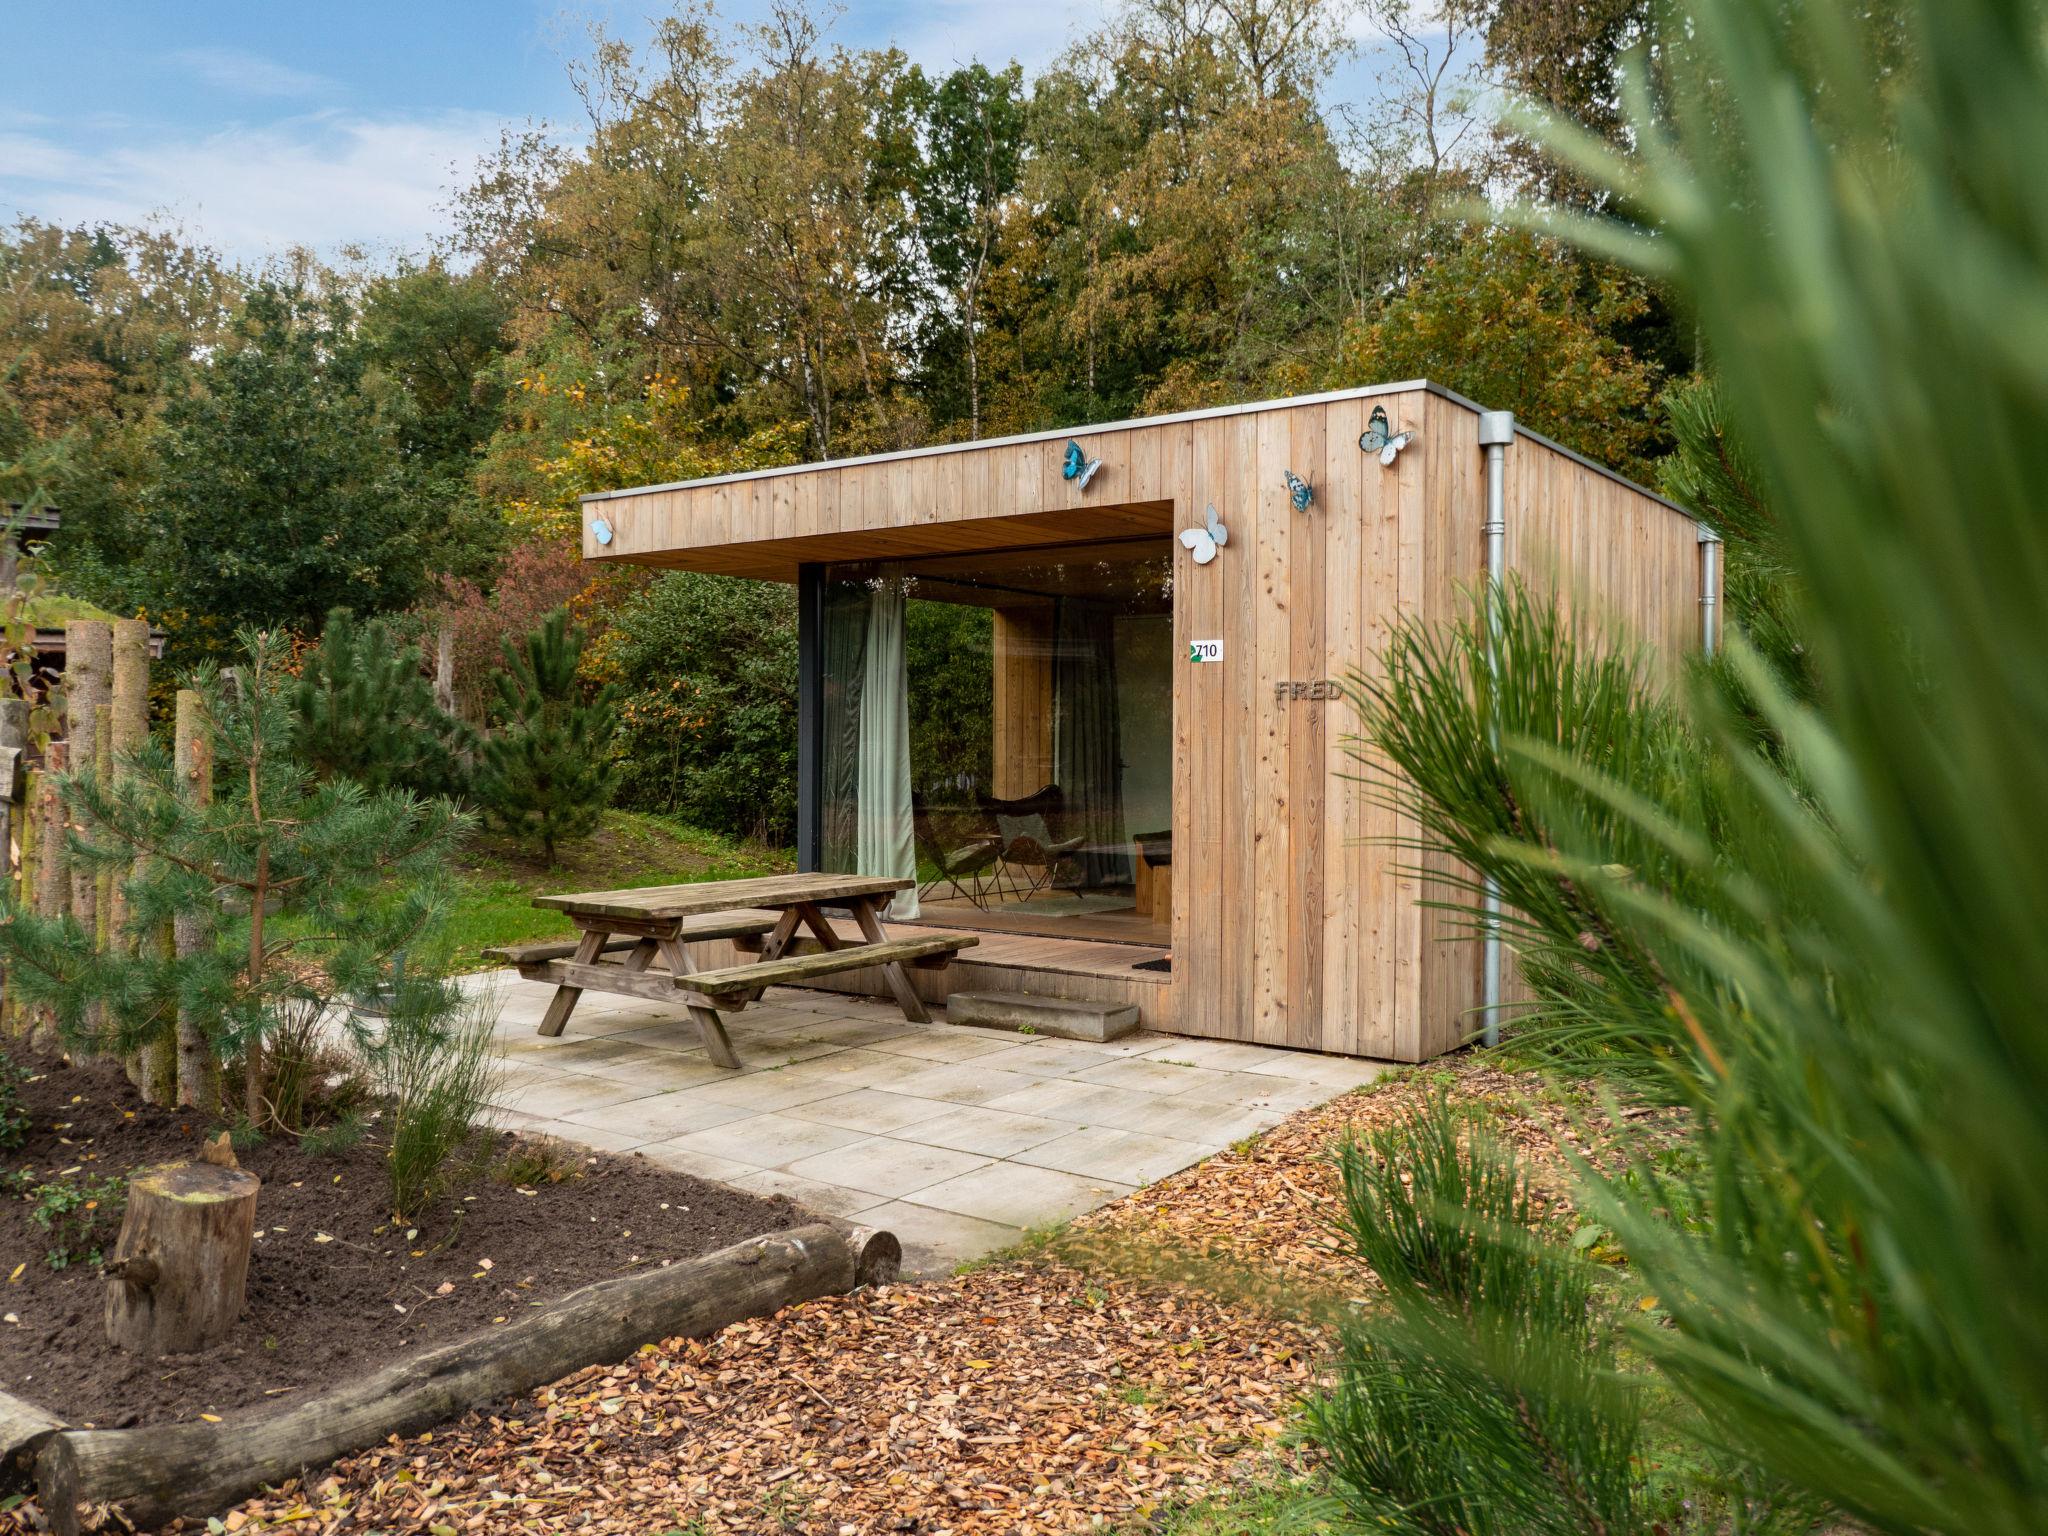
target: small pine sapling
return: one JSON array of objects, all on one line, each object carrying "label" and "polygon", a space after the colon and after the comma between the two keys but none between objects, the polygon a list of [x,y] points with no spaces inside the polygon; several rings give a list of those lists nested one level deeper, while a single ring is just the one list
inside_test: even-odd
[{"label": "small pine sapling", "polygon": [[588,697],[577,674],[584,641],[582,631],[570,627],[566,612],[556,611],[520,645],[504,642],[505,666],[493,675],[500,729],[484,743],[476,791],[489,819],[514,837],[536,840],[551,865],[560,842],[589,834],[617,787],[617,765],[613,750],[615,723],[612,691],[607,687]]},{"label": "small pine sapling", "polygon": [[[209,668],[195,680],[213,727],[217,783],[211,800],[182,792],[171,753],[154,741],[131,755],[111,782],[83,770],[60,779],[73,860],[123,879],[129,943],[100,950],[74,918],[38,916],[11,893],[0,898],[0,960],[25,999],[50,1005],[65,1038],[91,1049],[127,1052],[157,1037],[183,1013],[197,1021],[215,1060],[240,1058],[247,1122],[260,1131],[277,1120],[266,1046],[280,1026],[382,983],[397,956],[436,926],[446,906],[445,870],[466,819],[443,800],[423,801],[396,789],[373,793],[347,777],[322,780],[288,754],[292,725],[282,640],[247,630],[239,638],[248,656],[231,689]],[[175,924],[192,940],[173,951],[149,939]]]},{"label": "small pine sapling", "polygon": [[438,706],[418,648],[399,644],[389,625],[379,619],[359,624],[345,609],[329,614],[319,644],[308,653],[291,692],[293,756],[321,777],[346,776],[374,791],[397,787],[422,795],[457,795],[463,783],[463,760],[472,745],[468,729]]}]

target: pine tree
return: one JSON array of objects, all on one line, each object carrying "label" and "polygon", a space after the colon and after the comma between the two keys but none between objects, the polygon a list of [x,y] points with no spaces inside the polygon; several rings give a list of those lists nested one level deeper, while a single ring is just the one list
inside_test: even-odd
[{"label": "pine tree", "polygon": [[[74,918],[38,916],[10,892],[0,897],[0,961],[25,1000],[51,1005],[64,1038],[84,1048],[126,1053],[162,1037],[182,1013],[197,1019],[215,1062],[240,1057],[248,1122],[260,1130],[275,1120],[267,1058],[269,1041],[339,998],[365,993],[385,980],[396,955],[425,941],[445,910],[445,869],[465,819],[444,801],[421,801],[399,790],[372,792],[347,777],[322,780],[289,755],[291,716],[282,639],[244,630],[246,658],[231,687],[208,667],[195,680],[215,737],[216,792],[211,801],[181,792],[171,752],[154,740],[122,764],[124,774],[106,783],[87,770],[60,778],[74,859],[125,878],[128,941],[102,950]],[[168,953],[159,936],[177,920],[181,953]]]},{"label": "pine tree", "polygon": [[417,647],[399,645],[388,624],[379,619],[359,624],[346,609],[330,613],[319,645],[309,654],[291,694],[294,756],[321,777],[346,776],[374,791],[398,787],[422,795],[457,796],[463,786],[462,756],[472,743],[464,726],[437,706]]},{"label": "pine tree", "polygon": [[613,752],[615,721],[612,692],[608,687],[586,700],[577,672],[584,644],[583,631],[570,628],[566,611],[556,611],[519,646],[504,641],[505,666],[493,675],[501,728],[484,745],[476,789],[488,818],[514,837],[537,839],[549,864],[554,863],[558,842],[589,834],[617,787],[617,765]]}]

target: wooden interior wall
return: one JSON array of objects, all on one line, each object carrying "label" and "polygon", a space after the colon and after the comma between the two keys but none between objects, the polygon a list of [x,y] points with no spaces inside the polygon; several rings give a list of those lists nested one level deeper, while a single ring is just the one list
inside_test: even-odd
[{"label": "wooden interior wall", "polygon": [[[1185,1033],[1413,1061],[1450,1049],[1477,1026],[1480,951],[1447,915],[1423,909],[1424,881],[1408,868],[1415,828],[1366,791],[1350,704],[1318,695],[1374,660],[1401,612],[1449,617],[1460,589],[1483,577],[1484,462],[1472,409],[1420,389],[1075,434],[1103,469],[1085,493],[1059,472],[1064,439],[816,468],[750,480],[600,501],[586,511],[586,554],[598,554],[588,522],[602,514],[617,532],[606,556],[772,576],[797,559],[862,558],[1192,529],[1212,504],[1230,532],[1228,545],[1205,567],[1174,544],[1174,880],[1170,1001],[1147,1011]],[[1695,525],[1653,499],[1523,436],[1508,451],[1509,566],[1539,580],[1554,573],[1579,602],[1633,618],[1659,646],[1688,648],[1698,641]],[[1374,404],[1419,437],[1390,467],[1357,446]],[[1020,752],[1001,792],[1026,793],[1046,780]],[[998,616],[998,689],[1029,697],[1028,668],[1008,674]],[[1283,481],[1290,469],[1316,489],[1309,512],[1293,512]],[[1195,640],[1222,641],[1221,663],[1188,661]]]},{"label": "wooden interior wall", "polygon": [[1002,608],[993,611],[993,794],[1004,799],[1028,796],[1050,782],[1052,774],[1052,607],[1042,606]]}]

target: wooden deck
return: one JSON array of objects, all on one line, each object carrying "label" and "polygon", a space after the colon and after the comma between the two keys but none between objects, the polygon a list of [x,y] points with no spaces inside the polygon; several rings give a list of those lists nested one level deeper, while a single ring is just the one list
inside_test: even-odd
[{"label": "wooden deck", "polygon": [[[911,983],[926,1002],[940,1004],[955,991],[1018,991],[1040,996],[1132,1003],[1138,1006],[1144,1028],[1173,1032],[1171,973],[1133,969],[1137,963],[1166,957],[1163,947],[982,932],[979,945],[960,954],[945,971],[910,970]],[[891,995],[880,971],[866,968],[809,983],[818,989],[881,997]],[[725,940],[690,946],[694,962],[701,968],[736,963],[743,958]],[[912,937],[932,920],[918,924],[886,923],[892,937]],[[851,941],[859,937],[850,919],[835,919],[835,928]]]},{"label": "wooden deck", "polygon": [[989,935],[1000,934],[1164,949],[1170,942],[1170,927],[1131,907],[1097,912],[1045,912],[1034,902],[993,903],[984,909],[958,898],[938,902],[928,898],[921,902],[921,914],[914,924],[896,924],[904,928],[918,926]]}]

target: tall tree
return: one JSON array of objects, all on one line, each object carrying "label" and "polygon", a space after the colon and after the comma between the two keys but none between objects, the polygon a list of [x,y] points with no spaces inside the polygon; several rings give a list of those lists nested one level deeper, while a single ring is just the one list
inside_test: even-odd
[{"label": "tall tree", "polygon": [[950,313],[945,318],[964,344],[968,436],[982,436],[981,332],[983,291],[1001,246],[1006,204],[1018,187],[1024,153],[1026,118],[1020,65],[996,73],[977,63],[953,71],[930,90],[923,114],[925,154],[915,193],[916,218],[927,261],[944,289]]},{"label": "tall tree", "polygon": [[148,527],[139,501],[156,474],[155,433],[161,411],[181,366],[222,338],[240,283],[215,257],[169,229],[67,228],[26,220],[0,236],[0,501],[56,505],[64,519],[51,551],[51,564],[70,591],[129,609],[143,595]]},{"label": "tall tree", "polygon": [[405,490],[393,434],[363,390],[364,357],[352,334],[353,313],[344,298],[267,280],[251,291],[222,348],[191,368],[184,389],[164,410],[163,474],[144,502],[151,517],[158,604],[181,647],[216,650],[239,625],[281,627],[311,634],[334,606],[374,612],[404,607],[424,585],[426,539]]}]

